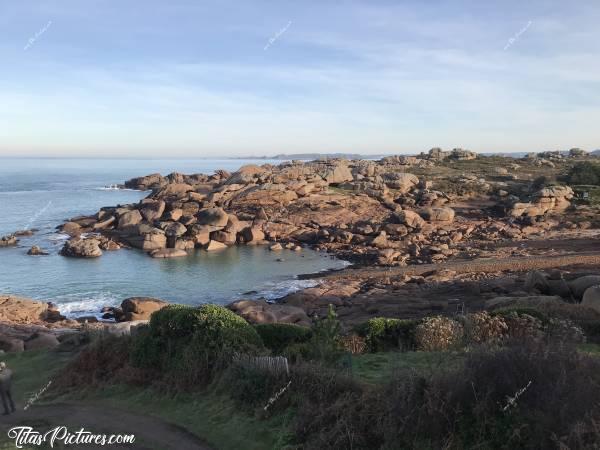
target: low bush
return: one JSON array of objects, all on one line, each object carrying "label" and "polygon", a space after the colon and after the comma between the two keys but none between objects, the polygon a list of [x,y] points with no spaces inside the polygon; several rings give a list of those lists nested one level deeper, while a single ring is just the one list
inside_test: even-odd
[{"label": "low bush", "polygon": [[468,342],[478,344],[489,343],[498,345],[508,333],[508,326],[502,316],[492,316],[486,311],[465,315],[464,322],[465,332]]},{"label": "low bush", "polygon": [[508,335],[512,340],[525,342],[541,340],[544,336],[544,324],[538,319],[528,314],[519,314],[513,311],[511,313],[504,315],[504,319],[508,327]]},{"label": "low bush", "polygon": [[359,355],[365,352],[367,347],[365,338],[362,337],[355,334],[351,334],[341,338],[341,344],[344,350],[349,353],[355,355]]},{"label": "low bush", "polygon": [[[262,406],[266,406],[270,397],[278,390],[287,383],[287,375],[283,374],[275,374],[269,371],[262,370],[237,363],[235,363],[228,368],[217,383],[219,391],[227,394],[240,406],[253,409]],[[279,410],[283,406],[287,405],[286,398],[276,406]]]},{"label": "low bush", "polygon": [[562,343],[586,343],[586,337],[582,328],[571,321],[567,319],[550,319],[545,329],[548,339]]},{"label": "low bush", "polygon": [[151,318],[149,329],[139,332],[132,347],[131,362],[134,367],[158,371],[168,380],[168,384],[179,388],[188,389],[210,381],[216,372],[226,367],[236,353],[257,354],[262,348],[262,341],[256,330],[243,319],[224,307],[213,305],[205,305],[199,308],[179,306],[169,306],[154,313]]},{"label": "low bush", "polygon": [[548,315],[539,309],[534,308],[530,307],[511,307],[507,308],[503,308],[495,310],[489,313],[492,316],[497,316],[504,317],[510,316],[514,314],[519,315],[527,315],[535,318],[539,320],[541,324],[546,324],[549,320]]},{"label": "low bush", "polygon": [[390,350],[399,348],[402,350],[412,350],[416,347],[415,338],[415,329],[420,322],[415,320],[407,320],[381,317],[371,319],[357,328],[358,333],[364,337],[368,351],[375,352]]},{"label": "low bush", "polygon": [[587,162],[581,162],[574,165],[569,172],[567,176],[569,184],[574,185],[596,185],[600,184],[600,165],[595,163],[585,161]]},{"label": "low bush", "polygon": [[308,342],[301,344],[296,344],[294,350],[298,351],[298,355],[303,354],[307,360],[315,360],[330,364],[336,364],[344,353],[340,332],[341,326],[334,309],[332,305],[329,305],[328,313],[325,317],[316,321],[313,328],[313,334],[311,338]]},{"label": "low bush", "polygon": [[128,363],[132,341],[130,337],[105,336],[96,339],[79,353],[77,357],[65,367],[56,383],[60,387],[67,388],[83,386],[90,387],[103,385],[118,381],[141,385],[149,383],[152,378],[151,374],[131,368]]},{"label": "low bush", "polygon": [[435,316],[424,319],[415,329],[415,342],[418,350],[429,351],[440,351],[452,349],[460,345],[464,334],[464,328],[458,321],[442,316]]},{"label": "low bush", "polygon": [[276,323],[274,324],[259,324],[254,327],[266,347],[271,350],[273,354],[280,354],[289,346],[295,344],[308,342],[311,338],[313,334],[310,328],[300,326],[291,324]]},{"label": "low bush", "polygon": [[455,449],[476,448],[488,449],[597,448],[600,444],[600,431],[596,425],[600,420],[600,359],[582,355],[568,347],[518,345],[494,350],[476,350],[468,354],[463,367],[455,370],[437,372],[429,376],[400,371],[387,386],[357,387],[347,383],[336,384],[335,395],[310,395],[319,388],[316,383],[305,384],[302,389],[309,393],[299,407],[295,425],[297,442],[307,448],[359,448],[364,449],[437,448]]}]

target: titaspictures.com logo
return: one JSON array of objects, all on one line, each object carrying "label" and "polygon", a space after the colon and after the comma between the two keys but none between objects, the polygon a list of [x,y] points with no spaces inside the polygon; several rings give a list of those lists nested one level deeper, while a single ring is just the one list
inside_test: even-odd
[{"label": "titaspictures.com logo", "polygon": [[26,446],[47,446],[54,448],[61,444],[64,446],[77,445],[87,445],[104,446],[130,444],[135,442],[135,434],[96,434],[83,428],[73,432],[69,431],[66,426],[59,426],[44,432],[37,431],[33,427],[25,426],[17,426],[8,430],[8,438],[14,441],[16,448],[20,449]]}]

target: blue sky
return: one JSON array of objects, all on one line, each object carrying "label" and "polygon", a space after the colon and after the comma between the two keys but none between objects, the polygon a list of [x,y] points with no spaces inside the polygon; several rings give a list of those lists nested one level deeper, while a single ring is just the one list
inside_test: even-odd
[{"label": "blue sky", "polygon": [[421,1],[319,1],[63,0],[1,0],[0,155],[197,157],[258,155],[300,152],[413,153],[437,146],[445,148],[461,147],[481,151],[537,151],[580,147],[592,150],[600,147],[600,28],[600,4],[597,0]]}]

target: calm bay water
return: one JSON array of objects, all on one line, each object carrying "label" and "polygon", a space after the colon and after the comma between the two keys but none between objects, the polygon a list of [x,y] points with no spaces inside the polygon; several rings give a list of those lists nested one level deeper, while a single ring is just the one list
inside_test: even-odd
[{"label": "calm bay water", "polygon": [[[65,258],[58,254],[66,238],[54,229],[66,219],[78,215],[96,213],[99,207],[136,202],[148,194],[143,192],[104,189],[133,177],[159,172],[165,175],[174,171],[186,173],[211,173],[218,169],[235,170],[242,165],[250,163],[263,164],[270,161],[231,160],[134,160],[82,159],[0,159],[0,236],[28,228],[40,229],[34,236],[21,238],[19,246],[14,248],[0,248],[0,292],[57,302],[62,312],[73,315],[97,313],[103,305],[118,305],[124,298],[132,296],[153,296],[180,303],[197,304],[208,302],[227,303],[237,298],[274,298],[311,283],[295,279],[298,274],[343,267],[344,263],[333,259],[325,254],[307,250],[300,253],[289,251],[271,252],[264,246],[235,246],[218,253],[195,251],[185,258],[169,260],[152,259],[138,250],[123,250],[105,253],[102,257],[91,260]],[[50,252],[49,256],[30,257],[25,253],[33,245],[38,245]]]}]

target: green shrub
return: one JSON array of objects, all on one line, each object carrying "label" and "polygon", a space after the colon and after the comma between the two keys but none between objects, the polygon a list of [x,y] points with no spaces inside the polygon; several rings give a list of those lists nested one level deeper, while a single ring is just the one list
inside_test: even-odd
[{"label": "green shrub", "polygon": [[307,344],[309,347],[309,358],[325,362],[332,363],[337,362],[343,353],[341,342],[340,332],[341,326],[334,309],[332,305],[329,305],[327,316],[319,320],[315,323],[313,335],[311,339]]},{"label": "green shrub", "polygon": [[199,308],[195,308],[177,305],[164,308],[154,313],[151,317],[149,329],[141,331],[134,339],[130,360],[133,366],[160,371],[168,379],[168,383],[184,388],[188,388],[200,383],[209,381],[217,371],[226,367],[236,353],[256,354],[263,348],[262,340],[254,328],[243,319],[224,307],[213,305],[204,305]]},{"label": "green shrub", "polygon": [[549,317],[543,312],[537,309],[529,307],[511,307],[507,308],[502,308],[489,313],[492,316],[500,316],[504,318],[508,317],[513,315],[514,312],[517,316],[526,315],[533,317],[539,320],[544,325],[549,322]]},{"label": "green shrub", "polygon": [[241,406],[254,408],[260,406],[264,407],[271,396],[287,383],[287,376],[284,374],[276,375],[269,371],[260,370],[256,368],[248,367],[241,364],[234,364],[226,370],[217,384],[217,388],[227,394]]},{"label": "green shrub", "polygon": [[414,333],[419,321],[415,320],[407,320],[381,317],[371,319],[359,327],[358,331],[361,336],[365,337],[367,347],[370,352],[379,352],[399,348],[403,350],[411,350],[415,348],[415,342]]},{"label": "green shrub", "polygon": [[274,354],[281,354],[289,345],[300,343],[304,343],[310,340],[313,334],[312,329],[292,324],[275,323],[273,324],[259,324],[254,327],[266,347],[271,350]]},{"label": "green shrub", "polygon": [[568,179],[570,184],[575,185],[596,185],[600,184],[600,165],[590,162],[582,162],[573,166],[568,175]]}]

